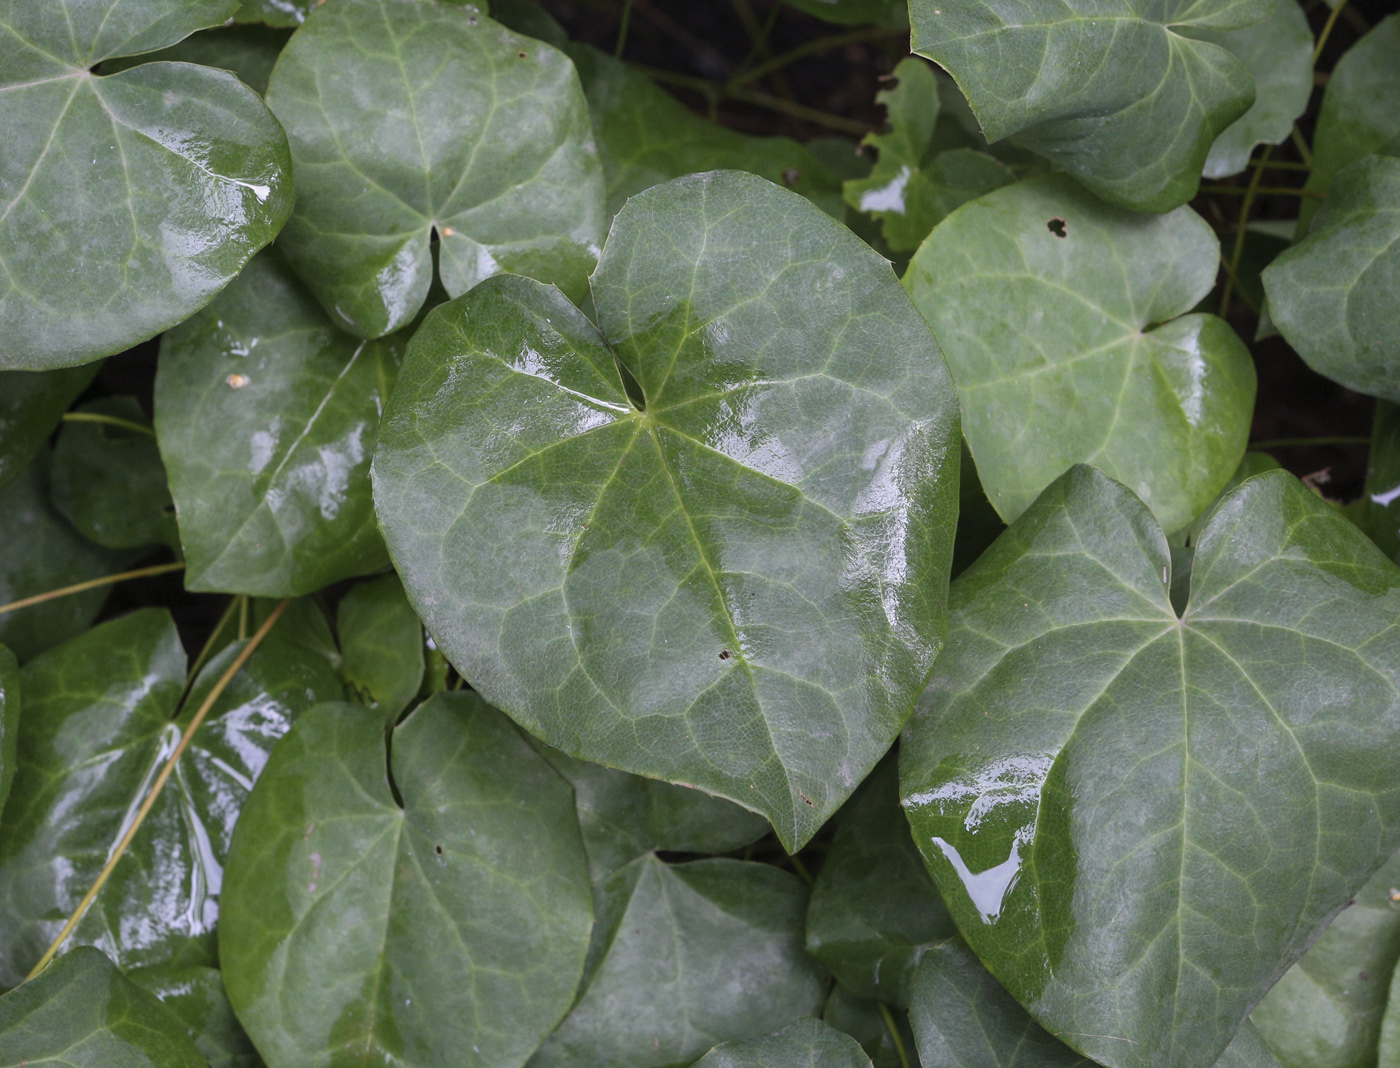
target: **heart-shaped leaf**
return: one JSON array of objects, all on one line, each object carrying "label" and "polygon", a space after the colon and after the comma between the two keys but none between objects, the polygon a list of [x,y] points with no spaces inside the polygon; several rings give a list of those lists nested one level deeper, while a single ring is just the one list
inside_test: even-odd
[{"label": "heart-shaped leaf", "polygon": [[1400,956],[1400,901],[1395,900],[1400,882],[1400,857],[1398,853],[1380,868],[1302,958],[1282,977],[1250,1015],[1264,1040],[1288,1068],[1325,1068],[1374,1063],[1389,987],[1389,979]]},{"label": "heart-shaped leaf", "polygon": [[4,1068],[37,1068],[48,1065],[85,1068],[206,1068],[206,1060],[187,1035],[180,1019],[151,994],[130,981],[98,950],[82,946],[56,961],[38,977],[0,998],[0,1065]]},{"label": "heart-shaped leaf", "polygon": [[519,1067],[570,1006],[582,969],[592,918],[585,858],[568,786],[524,742],[510,723],[470,692],[434,695],[394,729],[387,767],[384,716],[358,705],[326,704],[306,713],[275,751],[238,824],[227,873],[219,948],[229,999],[270,1068],[402,1063],[428,1068]]},{"label": "heart-shaped leaf", "polygon": [[[200,700],[242,647],[239,642],[212,659],[193,688],[183,716],[172,719],[185,684],[186,658],[169,612],[151,607],[105,623],[27,663],[23,670],[24,703],[14,795],[0,822],[0,984],[16,985],[49,945],[97,877]],[[216,962],[214,938],[224,859],[241,805],[276,740],[287,731],[296,714],[320,698],[338,696],[342,684],[323,661],[281,641],[275,628],[216,702],[112,876],[75,929],[69,944],[94,944],[124,966]]]},{"label": "heart-shaped leaf", "polygon": [[290,162],[285,135],[258,95],[225,71],[179,63],[151,63],[99,78],[90,69],[103,59],[156,50],[228,17],[237,0],[101,0],[9,0],[0,9],[0,125],[6,132],[6,151],[0,155],[0,183],[6,208],[0,214],[0,260],[8,280],[0,294],[1,367],[36,370],[72,366],[121,351],[179,322],[207,303],[281,227],[291,209]]},{"label": "heart-shaped leaf", "polygon": [[901,746],[902,794],[918,844],[962,933],[999,980],[1053,1033],[1087,1056],[1116,1068],[1207,1066],[1223,1051],[1247,1013],[1400,842],[1400,798],[1390,773],[1400,747],[1400,573],[1351,523],[1282,470],[1250,477],[1219,503],[1196,544],[1188,606],[1179,618],[1168,598],[1171,564],[1166,539],[1140,500],[1093,468],[1077,467],[1055,482],[954,586],[948,645]]},{"label": "heart-shaped leaf", "polygon": [[893,759],[887,759],[871,774],[837,816],[837,829],[814,885],[807,915],[807,949],[833,972],[839,982],[862,997],[905,1007],[909,1004],[908,981],[927,949],[955,935],[955,928],[921,860],[898,800],[898,771]]},{"label": "heart-shaped leaf", "polygon": [[941,641],[957,482],[957,403],[935,342],[880,256],[803,199],[747,173],[718,172],[675,180],[635,196],[618,215],[592,285],[598,329],[556,291],[525,279],[501,277],[432,312],[414,338],[388,409],[373,470],[380,523],[411,600],[441,648],[475,688],[540,738],[575,756],[724,796],[767,816],[791,851],[809,838],[888,748],[924,681]]},{"label": "heart-shaped leaf", "polygon": [[184,1025],[200,1052],[207,1058],[210,1068],[262,1068],[262,1061],[233,1013],[224,990],[221,974],[217,969],[199,965],[166,965],[132,970],[127,976],[132,982],[156,995],[162,1002]]},{"label": "heart-shaped leaf", "polygon": [[871,1068],[871,1061],[854,1039],[816,1019],[802,1019],[763,1037],[727,1042],[717,1046],[695,1063],[695,1068]]},{"label": "heart-shaped leaf", "polygon": [[187,562],[186,585],[191,590],[218,590],[278,597],[308,593],[340,579],[377,570],[386,562],[382,541],[376,529],[368,476],[381,411],[397,374],[403,339],[363,342],[337,330],[274,251],[258,258],[215,303],[163,337],[155,390],[156,430],[175,502]]},{"label": "heart-shaped leaf", "polygon": [[1378,400],[1370,449],[1370,461],[1365,490],[1367,509],[1367,525],[1373,539],[1390,558],[1400,564],[1400,406]]},{"label": "heart-shaped leaf", "polygon": [[581,298],[605,230],[602,177],[583,94],[569,57],[543,42],[515,34],[468,6],[443,0],[341,0],[314,10],[283,52],[268,87],[267,102],[287,131],[297,175],[297,203],[279,247],[338,324],[361,337],[374,338],[409,324],[425,301],[437,262],[443,287],[454,297],[501,270],[541,278]]},{"label": "heart-shaped leaf", "polygon": [[101,364],[94,363],[85,366],[44,372],[0,371],[0,487],[18,474],[41,449],[59,422],[63,413],[94,377]]},{"label": "heart-shaped leaf", "polygon": [[1395,309],[1400,305],[1400,148],[1395,155],[1372,155],[1341,170],[1332,181],[1324,206],[1314,218],[1308,236],[1282,253],[1262,274],[1272,320],[1287,341],[1313,369],[1357,391],[1400,402],[1400,341],[1394,328]]},{"label": "heart-shaped leaf", "polygon": [[1169,531],[1185,525],[1212,501],[1244,454],[1254,404],[1255,373],[1249,352],[1231,328],[1216,316],[1188,313],[1212,288],[1219,264],[1219,242],[1205,221],[1185,206],[1163,216],[1143,216],[1103,204],[1064,176],[1029,179],[963,206],[930,234],[910,264],[904,283],[941,342],[962,401],[964,432],[991,503],[1009,523],[1053,480],[1074,463],[1094,463],[1135,490]]},{"label": "heart-shaped leaf", "polygon": [[797,877],[769,865],[718,858],[670,866],[649,854],[624,867],[595,888],[598,911],[585,986],[573,1010],[530,1062],[530,1068],[654,1068],[689,1063],[719,1042],[762,1035],[791,1020],[817,1013],[824,997],[823,972],[802,949],[802,920],[807,894]]},{"label": "heart-shaped leaf", "polygon": [[1015,134],[1016,142],[1056,163],[1104,199],[1137,211],[1166,212],[1194,196],[1207,155],[1219,134],[1248,111],[1256,95],[1247,66],[1224,46],[1190,36],[1199,30],[1228,31],[1258,23],[1273,13],[1275,0],[1127,0],[1108,9],[1096,0],[965,0],[910,0],[914,51],[933,59],[958,81],[990,142]]},{"label": "heart-shaped leaf", "polygon": [[419,693],[424,673],[424,645],[422,625],[408,602],[398,577],[392,573],[355,585],[341,600],[337,609],[337,628],[344,656],[343,671],[347,681],[360,692],[366,703],[378,709],[391,725]]}]

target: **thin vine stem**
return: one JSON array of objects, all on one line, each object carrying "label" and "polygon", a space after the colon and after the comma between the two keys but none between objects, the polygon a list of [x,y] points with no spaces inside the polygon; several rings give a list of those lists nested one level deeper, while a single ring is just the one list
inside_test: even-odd
[{"label": "thin vine stem", "polygon": [[807,868],[801,861],[796,854],[791,854],[788,858],[797,874],[810,889],[814,884],[814,880]]},{"label": "thin vine stem", "polygon": [[625,0],[621,16],[614,54],[615,58],[621,58],[626,44],[633,8],[634,0]]},{"label": "thin vine stem", "polygon": [[860,29],[814,39],[794,48],[748,70],[734,75],[725,84],[726,92],[748,84],[808,56],[822,53],[843,45],[888,37],[905,32],[886,27],[866,27]]},{"label": "thin vine stem", "polygon": [[236,674],[244,665],[283,613],[291,599],[284,599],[273,610],[212,688],[185,729],[177,746],[165,763],[133,820],[113,850],[94,883],[82,899],[54,941],[26,977],[26,981],[34,978],[46,968],[83,917],[126,851],[165,786],[177,763],[210,710]]},{"label": "thin vine stem", "polygon": [[169,563],[142,568],[89,580],[35,595],[0,606],[0,615],[66,596],[92,589],[128,580],[164,574],[184,569],[186,565],[183,561]]},{"label": "thin vine stem", "polygon": [[187,674],[185,689],[186,694],[204,664],[212,653],[218,639],[233,617],[235,612],[241,607],[246,610],[247,594],[231,597],[228,605],[204,644]]},{"label": "thin vine stem", "polygon": [[896,1023],[888,1006],[883,1002],[877,1002],[882,1017],[893,1042],[901,1068],[910,1068],[910,1062]]},{"label": "thin vine stem", "polygon": [[1342,436],[1283,438],[1251,442],[1248,448],[1258,449],[1343,445],[1349,446],[1369,444],[1371,439],[1364,436]]},{"label": "thin vine stem", "polygon": [[[1322,200],[1326,195],[1320,192],[1284,187],[1265,186],[1252,184],[1244,190],[1237,186],[1223,185],[1200,185],[1200,192],[1205,193],[1243,196],[1264,195],[1279,195]],[[1271,168],[1263,167],[1256,169],[1256,174]]]},{"label": "thin vine stem", "polygon": [[[1221,318],[1226,318],[1235,280],[1238,276],[1253,201],[1260,187],[1265,168],[1261,166],[1254,168],[1240,208],[1239,220],[1232,251],[1228,264],[1225,283],[1223,287],[1219,313]],[[1267,163],[1274,146],[1266,145],[1260,158],[1261,163]]]},{"label": "thin vine stem", "polygon": [[1296,123],[1295,123],[1290,133],[1290,137],[1302,160],[1305,167],[1310,170],[1312,165],[1312,152],[1305,138]]},{"label": "thin vine stem", "polygon": [[1314,66],[1321,56],[1322,52],[1342,10],[1346,7],[1347,0],[1340,0],[1331,12],[1318,36],[1313,55]]},{"label": "thin vine stem", "polygon": [[872,126],[859,121],[831,114],[786,100],[765,92],[739,87],[726,92],[723,84],[702,77],[682,74],[641,64],[628,65],[658,82],[693,89],[705,94],[713,109],[720,99],[726,96],[846,133],[861,136],[871,131]]},{"label": "thin vine stem", "polygon": [[1247,166],[1254,167],[1261,167],[1267,170],[1287,170],[1306,171],[1310,170],[1310,165],[1306,163],[1293,161],[1271,161],[1265,162],[1258,160],[1251,160]]},{"label": "thin vine stem", "polygon": [[86,412],[65,412],[62,417],[62,422],[106,424],[139,433],[154,438],[156,434],[152,428],[133,421],[100,413]]}]

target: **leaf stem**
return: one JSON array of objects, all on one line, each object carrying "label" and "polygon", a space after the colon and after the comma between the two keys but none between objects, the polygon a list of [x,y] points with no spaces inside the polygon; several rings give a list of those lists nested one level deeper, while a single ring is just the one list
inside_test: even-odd
[{"label": "leaf stem", "polygon": [[[1250,212],[1255,197],[1260,187],[1261,179],[1265,169],[1262,165],[1267,163],[1272,153],[1273,145],[1266,145],[1260,157],[1261,166],[1254,168],[1241,205],[1238,226],[1231,255],[1228,263],[1226,280],[1223,286],[1219,314],[1222,319],[1227,317],[1235,279],[1237,278],[1248,226]],[[1222,187],[1230,190],[1234,187]]]},{"label": "leaf stem", "polygon": [[99,413],[85,412],[65,412],[62,417],[62,422],[93,423],[110,425],[135,432],[154,438],[156,434],[152,428],[133,421],[114,416]]},{"label": "leaf stem", "polygon": [[796,854],[791,854],[788,858],[797,874],[810,889],[814,884],[814,880],[809,871]]},{"label": "leaf stem", "polygon": [[[1287,187],[1261,186],[1252,181],[1250,186],[1244,189],[1237,186],[1223,185],[1201,185],[1199,188],[1201,193],[1222,194],[1252,197],[1256,195],[1281,195],[1312,199],[1325,199],[1325,194],[1313,191],[1297,189]],[[1260,174],[1269,167],[1255,168],[1255,176]]]},{"label": "leaf stem", "polygon": [[906,32],[888,27],[864,27],[859,29],[811,40],[746,71],[735,74],[724,84],[726,93],[748,84],[803,58],[848,44],[888,37]]},{"label": "leaf stem", "polygon": [[910,1068],[910,1063],[901,1037],[898,1031],[897,1025],[889,1008],[884,1002],[877,1002],[881,1014],[894,1044],[901,1068]]},{"label": "leaf stem", "polygon": [[1290,134],[1293,144],[1298,151],[1305,166],[1310,169],[1312,164],[1312,152],[1307,142],[1297,124],[1295,123]]},{"label": "leaf stem", "polygon": [[165,763],[132,822],[113,850],[96,880],[80,902],[52,944],[26,977],[27,981],[39,975],[51,962],[103,887],[143,823],[173,771],[176,764],[212,707],[234,676],[245,664],[287,607],[290,599],[284,599],[269,615],[212,688],[186,727],[177,746]]},{"label": "leaf stem", "polygon": [[133,570],[89,580],[35,595],[0,606],[0,615],[69,595],[127,580],[163,574],[184,569],[186,565],[182,560]]},{"label": "leaf stem", "polygon": [[681,86],[703,92],[712,105],[727,94],[733,98],[843,132],[861,136],[871,131],[871,125],[841,116],[833,115],[762,92],[740,87],[726,93],[723,84],[704,78],[634,63],[629,65],[660,83]]},{"label": "leaf stem", "polygon": [[621,58],[624,51],[629,30],[634,0],[625,0],[621,16],[614,53],[615,58]]},{"label": "leaf stem", "polygon": [[1261,167],[1266,170],[1288,170],[1307,171],[1311,169],[1309,163],[1290,161],[1273,161],[1251,160],[1247,166],[1254,167]]},{"label": "leaf stem", "polygon": [[247,595],[238,595],[230,598],[229,603],[201,649],[188,673],[185,690],[187,692],[205,662],[213,651],[217,640],[231,620],[235,611],[242,606],[246,609]]},{"label": "leaf stem", "polygon": [[1346,5],[1348,0],[1340,0],[1332,10],[1330,14],[1318,36],[1313,55],[1314,66],[1319,59],[1339,16]]},{"label": "leaf stem", "polygon": [[1339,445],[1347,446],[1369,444],[1372,439],[1363,436],[1341,436],[1282,438],[1251,442],[1249,446],[1250,450],[1259,449]]}]

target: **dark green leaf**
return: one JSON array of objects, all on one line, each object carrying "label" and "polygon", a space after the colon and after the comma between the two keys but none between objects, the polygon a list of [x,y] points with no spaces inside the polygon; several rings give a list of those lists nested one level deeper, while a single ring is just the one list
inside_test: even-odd
[{"label": "dark green leaf", "polygon": [[1205,221],[1185,206],[1164,216],[1143,216],[1105,205],[1063,176],[1032,178],[965,205],[931,233],[910,264],[904,283],[942,343],[963,404],[963,428],[990,501],[1008,522],[1018,516],[1048,484],[1074,463],[1093,463],[1134,489],[1169,531],[1185,525],[1208,505],[1237,466],[1245,449],[1255,396],[1255,373],[1248,349],[1228,325],[1212,315],[1186,314],[1212,289],[1219,265],[1219,242]]},{"label": "dark green leaf", "polygon": [[807,916],[807,949],[833,972],[838,981],[862,997],[906,1007],[909,1003],[908,981],[924,952],[956,934],[952,921],[919,856],[899,801],[897,765],[892,757],[882,762],[836,817],[837,830],[813,888]]},{"label": "dark green leaf", "polygon": [[[45,451],[0,492],[0,605],[117,572],[131,556],[102,548],[80,537],[50,504],[48,479],[49,455]],[[0,640],[11,648],[21,662],[84,631],[97,615],[110,590],[105,586],[0,615]]]},{"label": "dark green leaf", "polygon": [[1357,391],[1400,402],[1400,341],[1394,328],[1396,310],[1400,305],[1400,156],[1372,155],[1339,171],[1332,182],[1324,205],[1313,220],[1307,237],[1284,252],[1262,274],[1272,320],[1287,341],[1313,369]]},{"label": "dark green leaf", "polygon": [[494,19],[515,32],[544,41],[558,48],[566,50],[569,43],[567,34],[555,19],[540,7],[536,0],[490,0],[490,15]]},{"label": "dark green leaf", "polygon": [[291,34],[288,30],[256,25],[240,25],[200,31],[170,47],[153,53],[104,62],[101,71],[104,75],[152,61],[187,62],[231,71],[245,84],[260,94],[266,91],[272,68]]},{"label": "dark green leaf", "polygon": [[1365,491],[1367,506],[1367,525],[1372,538],[1390,558],[1400,564],[1400,407],[1380,400],[1377,404],[1370,453],[1370,462]]},{"label": "dark green leaf", "polygon": [[856,1039],[872,1062],[873,1068],[921,1068],[907,1012],[900,1009],[892,1009],[877,1002],[860,999],[838,983],[833,988],[822,1014],[823,1021]]},{"label": "dark green leaf", "polygon": [[34,370],[71,366],[121,351],[179,322],[207,303],[280,228],[291,210],[290,160],[285,136],[258,96],[227,72],[180,63],[152,63],[98,78],[89,69],[104,59],[156,50],[229,16],[237,0],[46,0],[5,0],[0,6],[0,127],[6,131],[6,150],[0,157],[0,183],[7,205],[0,219],[0,259],[9,283],[0,292],[1,367]]},{"label": "dark green leaf", "polygon": [[21,705],[20,673],[18,663],[13,653],[5,645],[0,645],[0,814],[3,812],[10,790],[18,760],[17,743]]},{"label": "dark green leaf", "polygon": [[502,270],[553,282],[580,299],[605,231],[602,179],[579,81],[567,56],[542,42],[515,34],[469,7],[437,0],[340,0],[313,11],[282,54],[267,92],[268,103],[287,130],[297,171],[297,206],[280,244],[290,262],[338,324],[362,337],[377,337],[409,324],[423,304],[433,277],[435,257],[445,291],[455,297]]},{"label": "dark green leaf", "polygon": [[198,1049],[209,1060],[209,1068],[261,1068],[262,1062],[233,1013],[224,990],[221,975],[217,969],[198,965],[172,965],[135,969],[127,978],[159,997],[163,1003],[182,1023]]},{"label": "dark green leaf", "polygon": [[112,549],[132,549],[161,544],[177,548],[179,543],[173,507],[154,433],[134,397],[113,397],[91,402],[78,409],[79,414],[110,417],[122,423],[77,421],[65,423],[54,449],[50,471],[51,495],[55,508],[87,539]]},{"label": "dark green leaf", "polygon": [[[0,822],[0,984],[16,984],[44,951],[95,880],[197,705],[242,646],[231,646],[210,662],[196,683],[181,718],[172,718],[185,683],[186,659],[168,612],[151,607],[103,624],[28,663],[23,670],[24,704],[14,794]],[[108,882],[76,928],[69,944],[96,945],[125,967],[171,963],[215,964],[214,935],[224,860],[239,809],[274,744],[304,707],[340,692],[340,682],[321,660],[269,636],[220,697]]]},{"label": "dark green leaf", "polygon": [[[752,175],[729,171],[679,179],[639,194],[619,213],[592,285],[600,330],[555,291],[525,279],[502,277],[433,312],[415,336],[387,412],[374,472],[378,516],[410,598],[442,650],[475,687],[536,735],[574,756],[723,795],[768,817],[790,851],[807,841],[889,746],[940,647],[957,486],[957,420],[952,385],[928,329],[877,254],[805,201]],[[632,377],[644,410],[634,407],[618,367]]]},{"label": "dark green leaf", "polygon": [[154,996],[126,979],[99,950],[81,947],[52,964],[41,976],[0,998],[0,1067],[18,1068],[206,1068],[206,1060],[191,1041],[179,1019]]},{"label": "dark green leaf", "polygon": [[619,870],[597,888],[599,919],[595,928],[588,983],[574,1009],[531,1061],[530,1068],[650,1068],[689,1063],[716,1043],[764,1034],[788,1021],[819,1012],[824,996],[823,972],[803,951],[801,927],[807,892],[796,877],[771,866],[720,858],[670,866],[648,855]]},{"label": "dark green leaf", "polygon": [[342,647],[346,680],[358,689],[368,704],[378,709],[391,725],[418,694],[424,674],[424,646],[422,625],[406,598],[398,576],[392,573],[355,585],[340,601],[337,611],[337,629]]},{"label": "dark green leaf", "polygon": [[304,22],[308,13],[325,0],[245,0],[234,14],[233,19],[235,23],[262,23],[269,27],[286,28],[294,28]]},{"label": "dark green leaf", "polygon": [[697,1062],[694,1068],[871,1068],[871,1061],[854,1039],[816,1019],[802,1019],[770,1034],[757,1038],[728,1041],[714,1048]]},{"label": "dark green leaf", "polygon": [[46,372],[0,371],[0,487],[16,476],[42,448],[64,412],[89,383],[101,365],[94,363],[85,366]]},{"label": "dark green leaf", "polygon": [[424,1067],[520,1066],[569,1007],[581,973],[592,917],[585,859],[568,787],[521,739],[511,724],[472,693],[437,694],[396,727],[387,769],[384,716],[357,705],[324,705],[305,715],[275,751],[238,824],[227,873],[219,953],[231,1002],[271,1068],[401,1063]]},{"label": "dark green leaf", "polygon": [[400,337],[365,343],[338,331],[274,252],[259,257],[212,306],[164,336],[156,382],[156,429],[174,497],[187,561],[186,586],[193,590],[221,590],[277,597],[307,593],[340,579],[377,570],[387,562],[375,521],[368,476],[381,411],[396,376],[402,348]]},{"label": "dark green leaf", "polygon": [[953,587],[949,642],[901,746],[902,793],[917,842],[962,933],[997,977],[1047,1029],[1093,1059],[1122,1068],[1209,1064],[1222,1052],[1245,1015],[1400,842],[1400,799],[1389,779],[1400,741],[1400,572],[1346,519],[1283,471],[1250,477],[1219,503],[1197,542],[1188,607],[1179,619],[1168,599],[1170,560],[1166,539],[1140,500],[1096,470],[1077,466],[1054,484]]}]

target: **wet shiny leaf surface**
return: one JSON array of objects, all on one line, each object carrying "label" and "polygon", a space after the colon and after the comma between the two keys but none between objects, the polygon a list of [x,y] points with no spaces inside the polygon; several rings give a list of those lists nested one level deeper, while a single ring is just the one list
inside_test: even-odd
[{"label": "wet shiny leaf surface", "polygon": [[[544,740],[575,756],[725,796],[768,817],[789,850],[805,843],[889,746],[924,680],[941,640],[957,486],[957,422],[952,386],[932,336],[881,259],[809,203],[752,175],[725,171],[670,182],[635,196],[619,214],[592,285],[599,329],[556,292],[526,279],[500,278],[431,313],[414,338],[386,416],[374,469],[376,509],[405,588],[439,646],[476,689]],[[634,405],[619,368],[634,379],[642,410]]]},{"label": "wet shiny leaf surface", "polygon": [[1353,525],[1284,472],[1270,471],[1248,479],[1219,504],[1196,544],[1188,607],[1179,619],[1169,600],[1170,560],[1166,539],[1139,500],[1095,470],[1079,466],[1057,481],[954,586],[948,647],[901,745],[901,792],[919,847],[961,931],[997,977],[1047,1029],[1096,1061],[1121,1067],[1209,1064],[1224,1048],[1250,1008],[1391,853],[1400,838],[1400,803],[1388,776],[1400,738],[1400,574]]},{"label": "wet shiny leaf surface", "polygon": [[757,1038],[726,1042],[713,1049],[696,1063],[696,1068],[871,1068],[871,1062],[855,1040],[816,1019],[803,1019],[795,1022],[771,1034]]},{"label": "wet shiny leaf surface", "polygon": [[92,379],[100,365],[95,363],[86,366],[46,372],[0,371],[0,487],[18,474],[42,448],[66,410]]},{"label": "wet shiny leaf surface", "polygon": [[1107,206],[1062,176],[1029,179],[965,205],[931,233],[910,264],[904,283],[941,342],[963,404],[963,429],[991,503],[1009,523],[1051,482],[1074,463],[1093,463],[1137,492],[1168,531],[1182,527],[1208,506],[1244,454],[1255,394],[1255,372],[1246,346],[1226,323],[1212,315],[1188,313],[1213,287],[1219,263],[1219,242],[1203,219],[1185,206],[1162,216],[1147,216]]},{"label": "wet shiny leaf surface", "polygon": [[181,1022],[198,1049],[208,1060],[210,1068],[261,1068],[263,1063],[234,1015],[224,990],[221,975],[217,969],[198,965],[168,965],[132,970],[128,976],[131,981],[159,997],[163,1003]]},{"label": "wet shiny leaf surface", "polygon": [[418,694],[424,674],[424,646],[422,625],[408,602],[398,577],[391,573],[358,584],[350,589],[341,600],[337,610],[337,629],[343,653],[344,672],[347,682],[358,691],[365,703],[375,708],[392,724]]}]

